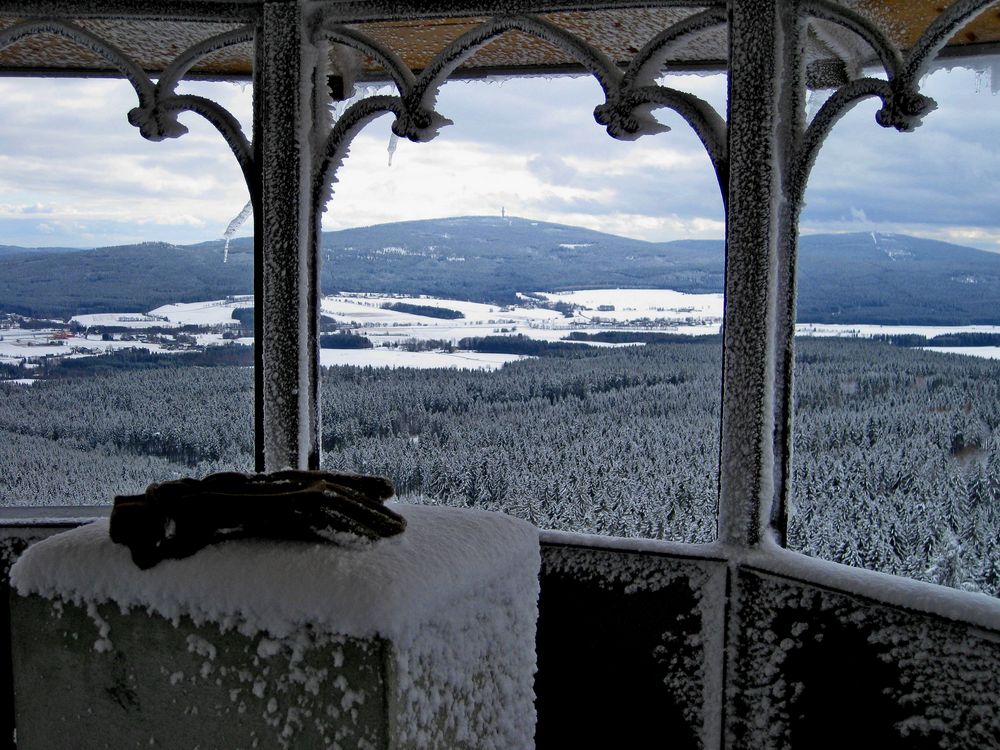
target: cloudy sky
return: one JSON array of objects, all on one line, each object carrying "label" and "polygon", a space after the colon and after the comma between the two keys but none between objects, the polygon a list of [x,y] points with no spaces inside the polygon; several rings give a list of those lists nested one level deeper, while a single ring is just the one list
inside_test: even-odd
[{"label": "cloudy sky", "polygon": [[[323,222],[327,229],[420,218],[501,213],[579,225],[648,240],[723,237],[722,206],[707,157],[685,124],[669,113],[662,116],[673,131],[630,143],[614,142],[592,119],[592,109],[602,98],[592,78],[533,79],[447,84],[439,100],[439,111],[456,122],[430,144],[398,143],[389,165],[389,117],[376,121],[356,139]],[[234,160],[218,134],[192,114],[184,117],[192,132],[176,141],[149,144],[126,122],[126,113],[135,103],[132,88],[120,81],[92,80],[0,79],[0,244],[32,246],[98,246],[150,240],[184,243],[218,238],[248,199]],[[840,122],[822,151],[807,194],[802,231],[897,231],[1000,251],[1000,94],[1000,62],[983,60],[978,71],[963,67],[937,70],[925,80],[925,89],[941,105],[914,134],[886,132],[874,124],[875,103],[862,104]],[[235,84],[189,84],[187,89],[219,100],[249,128],[251,90]],[[722,76],[677,76],[670,84],[703,96],[724,112],[726,83]]]}]

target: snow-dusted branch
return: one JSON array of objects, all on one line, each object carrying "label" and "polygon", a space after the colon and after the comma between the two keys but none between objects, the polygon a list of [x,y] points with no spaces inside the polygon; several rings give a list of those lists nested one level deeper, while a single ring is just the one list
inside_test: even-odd
[{"label": "snow-dusted branch", "polygon": [[511,31],[516,31],[542,39],[557,47],[588,70],[595,78],[606,93],[619,85],[622,74],[615,64],[604,54],[580,38],[541,18],[530,16],[512,16],[494,19],[461,36],[450,44],[438,55],[421,76],[417,85],[422,101],[433,101],[437,89],[458,66],[491,41]]},{"label": "snow-dusted branch", "polygon": [[714,168],[720,187],[723,202],[727,203],[729,165],[726,121],[710,104],[695,95],[664,86],[651,86],[633,90],[632,93],[636,100],[656,107],[668,107],[682,117],[695,132],[709,156]]},{"label": "snow-dusted branch", "polygon": [[989,7],[996,4],[996,0],[957,0],[933,20],[908,53],[905,66],[902,71],[900,77],[902,84],[915,90],[919,84],[919,79],[926,71],[932,60],[954,34]]},{"label": "snow-dusted branch", "polygon": [[156,89],[158,94],[173,93],[177,84],[200,60],[209,55],[231,46],[254,42],[254,28],[251,24],[245,26],[216,35],[192,46],[179,55],[165,70],[157,82]]},{"label": "snow-dusted branch", "polygon": [[199,115],[215,127],[224,138],[239,163],[252,199],[257,193],[257,179],[252,147],[235,117],[216,102],[200,96],[176,94],[176,87],[183,76],[203,58],[225,48],[254,41],[254,29],[250,24],[209,38],[192,46],[179,55],[166,69],[156,84],[151,101],[145,104],[140,99],[140,106],[128,112],[129,122],[138,128],[143,137],[154,141],[179,137],[187,132],[187,128],[177,120],[179,113],[188,111]]},{"label": "snow-dusted branch", "polygon": [[[879,96],[883,106],[876,115],[876,120],[881,126],[907,132],[918,126],[922,117],[936,106],[934,102],[917,91],[917,81],[906,74],[906,65],[902,54],[889,38],[870,20],[858,13],[828,0],[806,0],[802,6],[802,13],[808,17],[833,23],[856,35],[873,49],[886,74],[887,85],[875,86],[863,78],[849,82],[827,104],[823,122],[817,131],[825,135],[830,126],[861,100],[873,96]],[[807,154],[807,162],[810,166],[815,156],[814,149],[810,158]],[[842,109],[834,111],[835,106]]]},{"label": "snow-dusted branch", "polygon": [[317,24],[314,36],[314,42],[320,39],[345,45],[370,57],[384,69],[393,80],[401,97],[405,96],[412,88],[415,82],[415,76],[396,53],[356,30],[345,26],[331,24],[321,19]]},{"label": "snow-dusted branch", "polygon": [[402,102],[398,96],[376,95],[359,100],[347,108],[334,124],[326,140],[313,176],[312,191],[313,206],[318,215],[329,198],[333,183],[337,182],[336,173],[347,155],[353,138],[371,121],[384,114],[393,113],[398,117],[402,111]]},{"label": "snow-dusted branch", "polygon": [[252,198],[257,194],[258,180],[252,146],[245,136],[239,123],[231,113],[216,102],[201,96],[183,94],[168,96],[158,101],[157,109],[168,114],[189,111],[199,115],[216,128],[226,141],[240,166]]},{"label": "snow-dusted branch", "polygon": [[669,53],[674,44],[691,35],[726,25],[727,21],[727,13],[725,8],[719,7],[697,13],[677,23],[661,32],[646,44],[636,55],[625,71],[622,80],[623,85],[630,87],[646,86],[652,83],[661,73],[666,64]]}]

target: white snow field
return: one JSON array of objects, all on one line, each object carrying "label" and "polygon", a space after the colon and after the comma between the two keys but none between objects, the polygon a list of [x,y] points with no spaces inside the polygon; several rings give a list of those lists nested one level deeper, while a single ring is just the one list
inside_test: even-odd
[{"label": "white snow field", "polygon": [[177,325],[222,326],[233,326],[238,322],[233,319],[233,310],[238,309],[253,307],[253,296],[241,296],[232,299],[201,302],[172,304],[161,306],[149,312],[150,316],[162,317]]},{"label": "white snow field", "polygon": [[[830,336],[867,338],[879,335],[901,335],[912,334],[924,336],[930,338],[935,336],[956,333],[993,333],[1000,334],[1000,326],[983,325],[963,326],[896,326],[865,324],[823,324],[808,323],[795,325],[797,335],[824,337]],[[967,347],[975,350],[981,347]]]},{"label": "white snow field", "polygon": [[[456,347],[462,338],[504,335],[559,342],[574,332],[594,333],[598,331],[665,332],[688,335],[707,335],[720,333],[724,302],[722,294],[690,294],[664,289],[593,289],[568,292],[539,292],[519,295],[523,304],[504,306],[432,297],[341,292],[321,299],[321,313],[374,343],[372,349],[322,349],[321,366],[348,365],[379,367],[452,368],[493,370],[526,357],[518,355],[436,350],[412,352],[397,348],[409,341],[442,341]],[[145,313],[106,313],[74,316],[72,320],[84,326],[114,326],[135,329],[135,335],[106,341],[100,335],[58,335],[55,321],[53,329],[0,329],[0,364],[50,357],[86,357],[126,348],[144,348],[154,352],[182,352],[185,348],[168,348],[157,341],[143,340],[143,329],[197,325],[207,330],[195,335],[197,348],[229,342],[251,346],[252,338],[224,339],[221,330],[237,325],[232,311],[253,306],[252,295],[219,300],[164,305]],[[950,333],[1000,333],[1000,326],[896,326],[861,324],[806,324],[796,325],[797,336],[870,337],[881,335],[917,334],[929,337]],[[383,306],[395,303],[441,308],[462,313],[462,318],[448,319],[391,310]],[[1000,347],[926,347],[931,351],[1000,359]],[[539,296],[551,304],[567,304],[568,316],[549,307],[537,306]],[[617,346],[638,344],[609,344],[601,342],[573,342],[583,346]]]},{"label": "white snow field", "polygon": [[162,306],[145,313],[105,313],[74,316],[71,320],[85,326],[117,326],[133,328],[164,327],[175,327],[183,325],[216,326],[232,326],[237,323],[232,316],[234,309],[253,307],[253,296],[241,296],[223,300],[213,300],[200,302],[171,304]]},{"label": "white snow field", "polygon": [[42,330],[7,329],[0,331],[0,362],[16,363],[22,360],[49,357],[76,357],[91,356],[109,351],[128,348],[143,348],[158,352],[168,351],[159,345],[136,340],[130,341],[115,340],[103,341],[100,336],[75,335],[64,338],[55,338],[53,329]]},{"label": "white snow field", "polygon": [[950,354],[957,354],[969,356],[973,356],[990,359],[1000,359],[1000,347],[994,346],[983,346],[981,347],[922,347],[927,351]]},{"label": "white snow field", "polygon": [[[168,347],[145,336],[143,331],[152,327],[175,328],[185,325],[195,325],[216,331],[195,334],[197,347],[227,343],[220,330],[238,325],[232,317],[234,309],[253,307],[253,297],[238,297],[230,299],[165,305],[145,313],[106,313],[75,316],[70,320],[84,326],[110,326],[134,329],[136,334],[124,338],[118,333],[110,340],[104,340],[101,335],[85,333],[68,335],[60,329],[54,320],[52,329],[28,329],[18,328],[0,329],[0,362],[15,363],[25,360],[52,357],[76,358],[103,354],[111,351],[140,348],[159,353],[168,353],[190,350],[189,347]],[[252,337],[233,340],[237,344],[252,345]]]},{"label": "white snow field", "polygon": [[485,353],[467,351],[444,352],[440,351],[412,352],[381,347],[369,349],[322,349],[320,353],[320,362],[323,367],[342,365],[395,368],[404,367],[421,369],[441,368],[487,370],[496,370],[507,363],[529,358],[521,355]]},{"label": "white snow field", "polygon": [[723,312],[723,294],[690,294],[664,289],[598,289],[540,294],[552,302],[561,302],[580,306],[576,316],[585,320],[617,321],[622,322],[646,319],[686,322],[702,325],[712,322],[720,325]]}]

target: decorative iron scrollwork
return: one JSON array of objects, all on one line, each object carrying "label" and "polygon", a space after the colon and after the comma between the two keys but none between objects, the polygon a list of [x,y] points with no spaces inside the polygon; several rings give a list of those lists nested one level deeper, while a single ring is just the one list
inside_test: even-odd
[{"label": "decorative iron scrollwork", "polygon": [[605,101],[594,109],[595,120],[615,139],[629,140],[670,129],[652,118],[652,109],[666,107],[678,113],[694,130],[711,158],[725,202],[728,182],[728,161],[725,119],[709,104],[695,95],[655,83],[673,46],[687,36],[727,24],[725,9],[711,8],[688,17],[650,40],[624,71],[590,43],[542,18],[528,15],[496,17],[465,33],[446,46],[417,77],[393,51],[355,29],[326,20],[321,9],[313,20],[315,41],[342,44],[374,59],[389,75],[399,94],[369,96],[347,107],[326,136],[314,174],[313,191],[314,209],[319,213],[354,136],[370,121],[388,112],[396,116],[391,129],[395,135],[417,142],[430,141],[450,121],[434,109],[441,84],[466,60],[495,38],[516,30],[554,44],[594,76],[604,91]]},{"label": "decorative iron scrollwork", "polygon": [[189,111],[200,115],[216,128],[228,144],[240,166],[252,197],[258,194],[256,173],[252,148],[236,118],[218,103],[204,97],[177,93],[176,88],[182,77],[203,57],[230,46],[254,41],[254,26],[246,26],[214,36],[190,47],[175,59],[154,84],[152,80],[140,66],[120,49],[84,28],[69,21],[45,19],[25,21],[0,31],[0,50],[28,37],[46,34],[59,36],[70,40],[95,53],[120,72],[131,84],[138,98],[138,105],[128,112],[128,121],[149,141],[159,141],[184,135],[188,129],[176,119],[180,113]]},{"label": "decorative iron scrollwork", "polygon": [[790,173],[789,195],[798,203],[802,200],[809,175],[821,145],[837,121],[862,100],[877,97],[883,105],[876,114],[876,121],[880,126],[906,132],[914,130],[926,115],[937,107],[936,102],[918,91],[920,80],[937,54],[954,34],[997,0],[957,0],[934,20],[905,56],[871,20],[850,9],[829,0],[804,0],[801,6],[803,15],[835,24],[859,37],[873,49],[887,78],[862,77],[851,81],[836,90],[817,112],[800,138],[794,163],[795,167]]}]

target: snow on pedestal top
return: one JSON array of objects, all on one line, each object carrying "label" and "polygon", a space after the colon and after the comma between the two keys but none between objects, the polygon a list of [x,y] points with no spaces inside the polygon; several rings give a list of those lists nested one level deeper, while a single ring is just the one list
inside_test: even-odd
[{"label": "snow on pedestal top", "polygon": [[197,623],[209,621],[249,634],[264,631],[283,638],[305,624],[335,633],[363,638],[378,635],[391,639],[403,639],[430,616],[471,597],[490,583],[519,574],[536,578],[540,563],[538,533],[532,525],[504,515],[477,510],[389,504],[408,519],[405,533],[362,548],[264,540],[235,540],[210,546],[183,560],[167,560],[145,572],[134,566],[127,548],[110,541],[106,519],[49,538],[30,547],[11,570],[12,585],[20,595],[38,594],[80,603],[112,601],[124,609],[139,606],[172,620],[187,614]]}]

